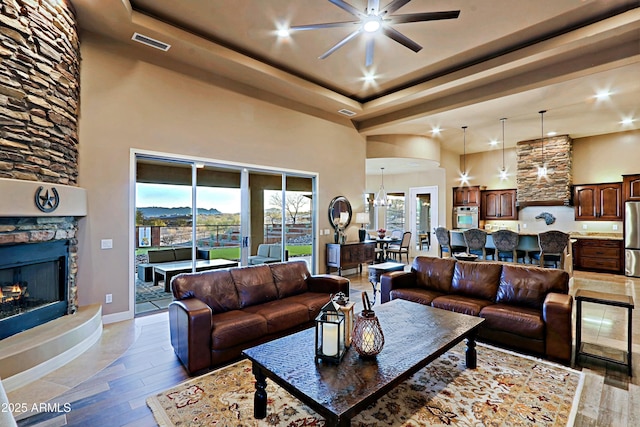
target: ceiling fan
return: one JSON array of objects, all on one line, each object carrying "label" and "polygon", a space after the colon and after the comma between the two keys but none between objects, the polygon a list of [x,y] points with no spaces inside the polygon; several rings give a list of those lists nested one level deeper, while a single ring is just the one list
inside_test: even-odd
[{"label": "ceiling fan", "polygon": [[[356,29],[320,56],[319,59],[324,59],[351,40],[361,34],[380,32],[390,38],[415,52],[421,51],[422,46],[395,30],[392,25],[397,24],[458,18],[460,11],[453,11],[431,12],[396,15],[391,15],[412,0],[393,0],[380,11],[379,0],[369,0],[365,12],[361,11],[342,0],[330,0],[328,1],[358,18],[356,21],[352,21],[293,26],[289,30],[296,31],[341,27],[355,27]],[[373,64],[374,38],[370,37],[366,43],[365,64],[367,68]]]}]

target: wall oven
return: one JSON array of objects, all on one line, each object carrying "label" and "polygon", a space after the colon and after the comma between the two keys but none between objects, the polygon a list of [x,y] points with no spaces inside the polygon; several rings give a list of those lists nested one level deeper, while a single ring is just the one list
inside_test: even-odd
[{"label": "wall oven", "polygon": [[454,207],[453,218],[453,228],[458,229],[463,229],[478,228],[479,224],[478,211],[478,207],[463,206]]}]

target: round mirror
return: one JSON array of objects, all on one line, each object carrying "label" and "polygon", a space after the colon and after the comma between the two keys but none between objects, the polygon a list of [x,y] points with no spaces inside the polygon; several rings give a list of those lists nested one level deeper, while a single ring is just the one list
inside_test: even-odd
[{"label": "round mirror", "polygon": [[328,214],[330,222],[334,228],[339,228],[345,229],[349,225],[352,218],[352,209],[350,203],[345,196],[337,196],[330,202]]}]

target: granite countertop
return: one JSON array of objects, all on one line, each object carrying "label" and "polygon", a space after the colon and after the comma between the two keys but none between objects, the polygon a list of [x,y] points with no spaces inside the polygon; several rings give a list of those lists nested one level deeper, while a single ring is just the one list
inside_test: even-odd
[{"label": "granite countertop", "polygon": [[621,233],[592,232],[571,232],[570,235],[571,238],[580,239],[595,239],[616,240],[623,240],[623,234]]}]

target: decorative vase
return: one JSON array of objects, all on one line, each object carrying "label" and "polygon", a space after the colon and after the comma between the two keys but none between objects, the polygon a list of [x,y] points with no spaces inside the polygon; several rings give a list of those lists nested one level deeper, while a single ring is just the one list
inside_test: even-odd
[{"label": "decorative vase", "polygon": [[383,239],[385,237],[386,233],[378,233],[378,237],[381,239]]},{"label": "decorative vase", "polygon": [[366,239],[366,230],[363,228],[361,228],[358,230],[359,234],[359,240],[360,242],[364,242]]},{"label": "decorative vase", "polygon": [[340,234],[338,229],[336,227],[334,234],[334,243],[338,244],[339,242],[340,244]]}]

